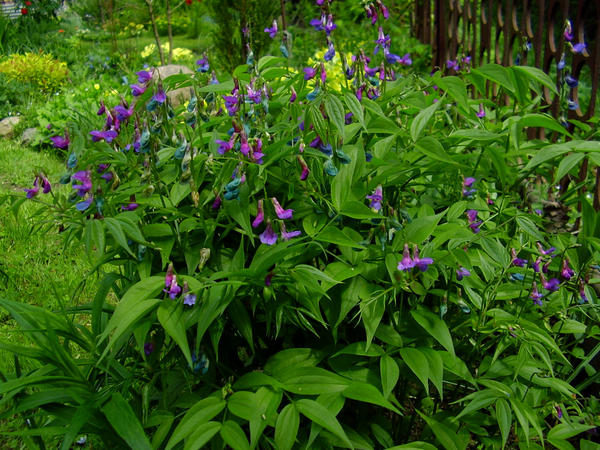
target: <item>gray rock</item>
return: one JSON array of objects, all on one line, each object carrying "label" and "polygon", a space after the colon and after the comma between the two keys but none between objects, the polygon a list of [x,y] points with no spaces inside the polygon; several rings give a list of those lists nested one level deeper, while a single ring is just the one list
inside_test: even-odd
[{"label": "gray rock", "polygon": [[9,138],[14,135],[14,130],[21,120],[21,117],[17,116],[10,116],[0,120],[0,137],[4,137]]},{"label": "gray rock", "polygon": [[38,130],[37,128],[28,128],[23,131],[23,132],[21,136],[21,143],[27,145],[34,143],[39,139],[39,135]]},{"label": "gray rock", "polygon": [[[171,75],[182,74],[193,74],[194,72],[188,67],[181,65],[170,64],[164,66],[156,67],[153,72],[153,80],[156,82],[159,78],[163,80]],[[191,98],[189,86],[177,89],[166,92],[173,108],[187,101]]]}]

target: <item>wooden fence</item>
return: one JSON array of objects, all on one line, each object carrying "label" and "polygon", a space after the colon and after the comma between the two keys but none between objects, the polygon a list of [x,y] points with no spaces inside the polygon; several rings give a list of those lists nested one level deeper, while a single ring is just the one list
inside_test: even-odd
[{"label": "wooden fence", "polygon": [[[490,62],[506,65],[525,64],[535,66],[550,74],[556,74],[558,64],[562,59],[566,65],[560,77],[556,77],[557,83],[561,83],[566,73],[583,82],[571,89],[570,96],[579,106],[568,113],[570,118],[585,120],[593,116],[597,108],[597,97],[600,75],[600,0],[415,0],[414,34],[424,43],[433,45],[434,65],[443,67],[447,61],[465,56],[471,56],[471,64],[475,66]],[[547,92],[546,101],[555,117],[559,112],[559,102]],[[572,41],[568,41],[564,35],[568,22],[571,26]],[[585,44],[585,51],[575,53],[570,49],[578,44]],[[586,89],[585,95],[580,95],[579,89]]]}]

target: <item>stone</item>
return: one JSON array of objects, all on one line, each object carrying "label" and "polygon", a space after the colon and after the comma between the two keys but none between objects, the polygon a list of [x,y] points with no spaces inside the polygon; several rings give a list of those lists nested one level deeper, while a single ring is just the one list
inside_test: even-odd
[{"label": "stone", "polygon": [[24,130],[21,136],[21,143],[25,145],[35,144],[39,139],[39,136],[38,129],[34,127],[30,128],[28,128]]},{"label": "stone", "polygon": [[[152,77],[155,83],[159,78],[164,79],[172,75],[181,74],[193,74],[194,72],[186,66],[173,64],[157,67],[154,69]],[[166,92],[171,104],[174,108],[189,100],[191,96],[189,87],[185,87]]]},{"label": "stone", "polygon": [[0,120],[0,137],[11,138],[14,134],[14,130],[16,126],[20,123],[22,117],[16,116],[10,116]]}]

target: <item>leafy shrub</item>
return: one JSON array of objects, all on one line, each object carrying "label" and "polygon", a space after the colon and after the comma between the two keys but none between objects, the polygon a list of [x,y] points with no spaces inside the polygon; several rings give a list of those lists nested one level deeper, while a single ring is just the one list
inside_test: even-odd
[{"label": "leafy shrub", "polygon": [[29,52],[24,54],[12,54],[0,63],[0,73],[5,74],[8,78],[19,82],[32,84],[45,93],[50,93],[55,91],[65,84],[68,78],[69,72],[65,63],[54,59],[51,55],[44,53],[33,53]]},{"label": "leafy shrub", "polygon": [[[62,183],[71,184],[71,193],[26,192],[42,205],[39,215],[60,226],[67,241],[84,243],[88,261],[103,277],[93,301],[61,314],[9,301],[1,301],[33,342],[33,347],[2,344],[16,354],[42,362],[42,366],[0,384],[16,411],[32,412],[40,407],[44,425],[25,434],[60,432],[67,449],[79,433],[97,434],[105,446],[143,448],[205,447],[260,448],[386,448],[406,443],[405,448],[450,449],[588,445],[588,431],[598,426],[597,373],[591,362],[599,350],[597,279],[600,223],[585,192],[573,189],[566,197],[582,205],[581,212],[559,203],[563,221],[557,225],[552,191],[539,189],[540,199],[529,194],[536,183],[575,174],[584,157],[596,162],[600,142],[575,139],[553,118],[537,110],[543,87],[556,92],[554,81],[536,68],[488,65],[452,76],[394,77],[381,52],[368,62],[362,51],[350,68],[348,82],[335,90],[321,64],[298,73],[288,68],[286,59],[268,56],[234,69],[234,78],[212,75],[205,59],[195,75],[175,75],[152,86],[149,73],[140,73],[136,101],[113,104],[90,124],[91,141],[83,139],[84,122],[78,126],[78,139],[60,141],[70,153]],[[162,89],[191,88],[190,102],[173,109]],[[556,132],[556,143],[527,139],[534,127]],[[569,230],[579,216],[583,225],[577,234]],[[497,93],[488,93],[488,83],[497,82]],[[35,182],[47,187],[42,173]],[[592,177],[581,182],[592,188]]]},{"label": "leafy shrub", "polygon": [[[191,23],[190,18],[184,15],[173,15],[171,18],[171,23],[173,35],[177,35],[186,34]],[[158,31],[160,35],[167,35],[168,31],[167,22],[166,16],[160,16],[156,17],[156,23]]]}]

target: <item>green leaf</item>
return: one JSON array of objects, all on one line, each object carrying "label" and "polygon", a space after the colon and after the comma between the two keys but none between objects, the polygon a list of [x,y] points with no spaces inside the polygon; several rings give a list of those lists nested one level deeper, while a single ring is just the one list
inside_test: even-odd
[{"label": "green leaf", "polygon": [[515,87],[513,83],[510,75],[507,68],[498,64],[489,63],[491,64],[486,64],[476,69],[473,69],[472,72],[481,75],[485,78],[503,87],[510,94],[514,97],[515,95]]},{"label": "green leaf", "polygon": [[351,218],[358,219],[381,219],[380,215],[376,213],[363,203],[356,201],[346,201],[341,207],[340,214]]},{"label": "green leaf", "polygon": [[557,425],[550,430],[547,435],[547,439],[569,439],[579,434],[589,430],[596,427],[594,425],[582,424],[574,422],[564,422]]},{"label": "green leaf", "polygon": [[512,422],[512,415],[510,407],[505,399],[499,398],[496,402],[496,419],[498,423],[502,437],[502,445],[504,449],[504,445],[505,446],[510,433],[510,430]]},{"label": "green leaf", "polygon": [[117,243],[132,256],[136,259],[136,255],[130,249],[124,232],[122,228],[121,224],[117,219],[108,217],[104,219],[104,223],[106,227]]},{"label": "green leaf", "polygon": [[412,310],[411,314],[415,321],[421,326],[443,346],[447,351],[453,355],[455,355],[452,339],[448,328],[445,322],[436,315],[422,307],[417,310]]},{"label": "green leaf", "polygon": [[253,336],[252,321],[248,312],[243,304],[241,299],[235,299],[229,304],[228,313],[238,330],[248,343],[253,354],[255,350],[254,347]]},{"label": "green leaf", "polygon": [[419,112],[415,118],[411,121],[410,131],[411,137],[414,142],[418,142],[417,141],[425,128],[426,127],[437,110],[439,108],[440,102],[436,102]]},{"label": "green leaf", "polygon": [[187,439],[185,443],[184,450],[193,450],[205,448],[205,446],[221,429],[222,425],[220,422],[210,421],[200,425],[196,428],[191,436]]},{"label": "green leaf", "polygon": [[230,92],[234,88],[234,84],[232,80],[228,80],[217,84],[209,84],[196,89],[196,91],[200,93],[217,92]]},{"label": "green leaf", "polygon": [[385,311],[386,300],[385,296],[379,296],[360,302],[361,319],[366,332],[366,351],[369,347]]},{"label": "green leaf", "polygon": [[317,134],[325,141],[327,137],[327,126],[320,109],[315,106],[311,106],[308,111],[311,121]]},{"label": "green leaf", "polygon": [[283,388],[288,391],[301,395],[315,395],[342,391],[349,386],[351,381],[335,373],[319,367],[299,367],[297,368],[290,368],[283,372],[273,374],[284,384]]},{"label": "green leaf", "polygon": [[310,348],[291,348],[279,352],[270,358],[265,365],[264,369],[265,373],[276,376],[280,376],[290,369],[302,367],[314,367],[325,357],[325,353],[316,349]]},{"label": "green leaf", "polygon": [[409,347],[400,348],[400,354],[403,360],[414,373],[424,386],[428,396],[429,394],[429,386],[428,382],[429,378],[429,367],[427,357],[422,352],[415,348]]},{"label": "green leaf", "polygon": [[315,236],[315,240],[325,242],[336,244],[342,246],[351,247],[356,248],[356,247],[360,248],[362,245],[347,235],[344,231],[339,229],[332,225],[329,225],[322,230]]},{"label": "green leaf", "polygon": [[175,302],[166,300],[162,302],[158,309],[157,314],[158,319],[165,331],[177,344],[180,348],[190,367],[193,365],[185,327],[185,320],[183,316],[183,303]]},{"label": "green leaf", "polygon": [[406,241],[420,244],[428,238],[433,233],[442,217],[444,216],[445,212],[443,212],[436,215],[430,215],[413,219],[406,227]]},{"label": "green leaf", "polygon": [[343,396],[347,398],[384,407],[400,415],[400,411],[387,400],[384,397],[378,389],[374,386],[372,384],[355,381],[350,384],[342,393]]},{"label": "green leaf", "polygon": [[290,403],[280,412],[275,426],[275,432],[274,439],[277,448],[281,450],[291,450],[295,442],[297,433],[299,428],[299,415],[298,411],[293,403]]},{"label": "green leaf", "polygon": [[344,96],[344,101],[349,110],[358,121],[366,131],[366,126],[363,109],[361,104],[353,93],[348,92]]},{"label": "green leaf", "polygon": [[540,165],[545,162],[555,158],[556,157],[564,154],[574,150],[573,145],[573,141],[560,144],[549,145],[545,146],[536,152],[533,157],[525,167],[523,170],[526,172]]},{"label": "green leaf", "polygon": [[540,114],[532,114],[534,113],[522,116],[518,123],[518,127],[539,127],[544,128],[558,132],[565,135],[571,136],[569,132],[554,118],[548,115]]},{"label": "green leaf", "polygon": [[343,440],[343,441],[349,448],[353,448],[353,447],[342,427],[336,418],[335,415],[322,405],[313,400],[306,399],[302,399],[295,403],[296,407],[300,413],[307,417],[308,419],[324,428]]},{"label": "green leaf", "polygon": [[568,155],[561,160],[557,169],[554,175],[554,183],[557,183],[568,173],[585,157],[585,153],[573,153]]},{"label": "green leaf", "polygon": [[425,442],[419,441],[412,441],[412,442],[405,444],[400,445],[387,448],[386,450],[418,450],[416,449],[423,450],[437,450],[437,448],[431,444]]},{"label": "green leaf", "polygon": [[166,450],[170,450],[182,440],[187,438],[203,425],[222,411],[226,407],[226,402],[219,398],[211,396],[203,399],[194,404],[186,413],[181,421],[174,431],[166,446]]},{"label": "green leaf", "polygon": [[442,357],[438,351],[428,347],[419,347],[419,349],[427,358],[429,365],[429,377],[433,384],[437,390],[442,400],[443,398],[443,361]]},{"label": "green leaf", "polygon": [[468,97],[467,92],[466,85],[464,81],[458,77],[454,76],[448,76],[435,79],[436,84],[449,94],[457,102],[458,106],[465,111],[469,111],[468,102]]},{"label": "green leaf", "polygon": [[114,392],[110,400],[101,408],[103,413],[113,428],[117,433],[131,448],[143,450],[151,450],[152,448],[144,432],[143,428],[128,402],[124,399],[120,393]]},{"label": "green leaf", "polygon": [[471,400],[466,406],[456,417],[458,419],[464,416],[480,409],[486,407],[495,402],[495,401],[501,394],[497,391],[493,389],[483,389],[475,392],[458,401],[463,402],[469,399]]},{"label": "green leaf", "polygon": [[425,155],[434,160],[453,165],[461,165],[450,157],[442,145],[435,137],[431,136],[427,136],[418,140],[415,145],[418,150]]},{"label": "green leaf", "polygon": [[512,66],[508,69],[515,72],[526,76],[538,82],[549,89],[553,94],[558,94],[556,83],[550,76],[540,69],[536,67],[526,66]]},{"label": "green leaf", "polygon": [[388,398],[391,393],[396,385],[399,378],[399,368],[397,363],[392,357],[388,355],[383,355],[380,360],[380,373],[384,398]]},{"label": "green leaf", "polygon": [[417,412],[426,422],[433,432],[437,439],[443,446],[447,450],[464,450],[468,446],[459,440],[456,431],[445,424],[432,417],[429,417],[417,410]]},{"label": "green leaf", "polygon": [[340,136],[344,136],[344,128],[345,122],[344,107],[341,101],[336,96],[332,94],[327,94],[324,100],[326,114],[336,127],[338,131]]},{"label": "green leaf", "polygon": [[518,226],[530,236],[535,240],[541,241],[545,240],[543,236],[536,225],[531,219],[524,215],[517,215],[515,219]]},{"label": "green leaf", "polygon": [[224,422],[220,430],[220,434],[224,442],[228,445],[234,450],[250,450],[250,446],[248,442],[247,438],[241,427],[235,422],[231,420],[226,420],[228,421]]}]

